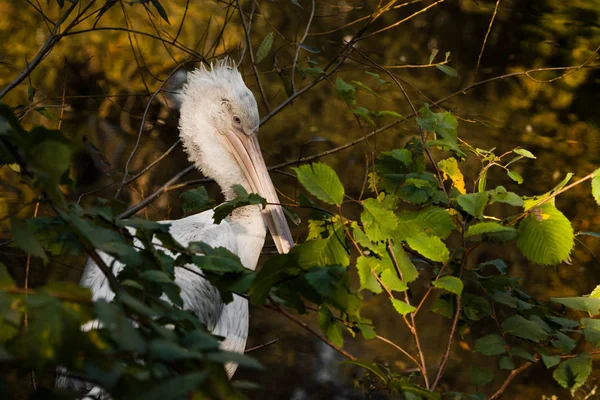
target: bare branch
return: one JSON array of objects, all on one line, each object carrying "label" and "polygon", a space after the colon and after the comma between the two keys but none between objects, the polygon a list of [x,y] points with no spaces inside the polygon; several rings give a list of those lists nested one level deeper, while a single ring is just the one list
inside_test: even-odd
[{"label": "bare branch", "polygon": [[312,0],[312,6],[310,15],[305,30],[304,34],[300,41],[296,45],[296,51],[292,67],[291,81],[292,87],[292,92],[296,92],[295,79],[295,72],[298,61],[300,48],[301,48],[307,36],[311,26],[315,11],[316,7],[315,0]]}]

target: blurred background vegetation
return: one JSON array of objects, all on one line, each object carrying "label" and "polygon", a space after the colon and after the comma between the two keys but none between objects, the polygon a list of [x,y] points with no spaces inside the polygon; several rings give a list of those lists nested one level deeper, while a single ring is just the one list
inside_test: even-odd
[{"label": "blurred background vegetation", "polygon": [[[374,23],[355,47],[381,65],[389,67],[404,84],[416,108],[467,88],[441,106],[459,117],[459,136],[478,148],[497,148],[497,155],[521,145],[537,155],[536,163],[522,163],[519,171],[525,179],[521,193],[532,195],[548,191],[570,171],[580,178],[600,165],[600,71],[596,60],[600,37],[600,2],[596,0],[420,0],[398,1]],[[163,20],[155,8],[138,7],[121,0],[102,17],[86,19],[64,37],[24,82],[2,100],[9,105],[24,104],[24,125],[59,127],[81,144],[72,173],[78,189],[69,196],[87,203],[97,196],[112,197],[122,179],[125,164],[137,141],[143,114],[150,97],[176,68],[191,69],[202,59],[210,61],[228,55],[237,60],[245,54],[240,67],[257,99],[262,116],[268,115],[245,46],[246,41],[236,2],[172,0],[163,4],[170,23]],[[260,141],[268,166],[335,148],[365,135],[373,128],[357,121],[344,101],[336,95],[335,77],[363,82],[375,92],[359,91],[356,105],[408,115],[412,110],[397,87],[366,73],[375,72],[356,51],[333,75],[269,119],[261,128]],[[353,378],[351,370],[339,365],[337,355],[288,321],[264,309],[251,309],[250,347],[278,338],[278,342],[251,354],[267,366],[266,372],[239,374],[263,386],[250,397],[275,399],[362,398],[359,391],[351,391]],[[285,100],[297,43],[301,38],[313,11],[311,0],[242,1],[246,22],[252,14],[251,41],[255,55],[264,38],[273,33],[272,50],[256,65],[270,110]],[[5,86],[19,74],[48,38],[52,24],[64,11],[54,2],[31,0],[0,0],[0,88]],[[300,53],[296,84],[300,89],[314,78],[306,68],[324,68],[360,28],[379,4],[373,0],[320,0],[316,2],[310,28]],[[577,244],[570,263],[553,269],[529,264],[514,249],[497,247],[494,251],[506,260],[512,275],[521,275],[524,290],[540,299],[589,293],[600,279],[599,243],[584,239]],[[162,155],[177,139],[176,83],[168,82],[149,108],[139,146],[128,168],[134,174]],[[349,194],[358,197],[365,175],[365,160],[377,152],[399,147],[419,131],[411,119],[343,151],[333,153],[322,160],[337,170]],[[44,212],[32,203],[34,196],[8,166],[0,169],[0,232],[8,237],[7,216],[25,217]],[[190,164],[178,146],[160,164],[127,186],[120,197],[131,204],[141,201]],[[587,187],[577,187],[557,199],[557,206],[570,218],[576,231],[598,230],[600,218]],[[568,392],[560,388],[542,366],[528,369],[506,392],[506,398],[568,397]],[[43,266],[32,260],[28,283],[31,288],[53,280],[79,280],[84,260],[64,258]],[[399,327],[392,308],[377,301],[368,302],[366,312],[384,336],[410,347],[406,330]],[[409,368],[385,343],[358,339],[346,345],[351,352],[400,369]],[[468,385],[468,371],[459,365],[476,357],[469,332],[465,330],[447,372],[447,385]],[[155,220],[181,217],[177,194],[195,185],[166,192],[138,215]],[[435,327],[450,321],[429,312],[423,323],[422,343],[429,358],[437,360],[446,340]],[[0,257],[22,283],[25,279],[25,255],[3,245]],[[284,173],[272,173],[277,189],[292,200],[298,193],[296,181]],[[490,184],[514,188],[517,184],[501,174],[489,176]],[[503,76],[532,69],[568,66],[579,68]],[[580,392],[590,393],[600,382],[597,372]],[[478,165],[472,160],[464,179],[471,183]],[[209,193],[218,198],[218,187],[208,182]],[[186,176],[186,181],[203,178],[195,171]],[[306,233],[297,227],[293,235],[301,237]],[[448,51],[448,61],[440,68],[432,64],[443,62]],[[429,60],[435,49],[440,50],[434,61]],[[494,257],[489,252],[472,258]],[[493,15],[494,21],[481,51]]]}]

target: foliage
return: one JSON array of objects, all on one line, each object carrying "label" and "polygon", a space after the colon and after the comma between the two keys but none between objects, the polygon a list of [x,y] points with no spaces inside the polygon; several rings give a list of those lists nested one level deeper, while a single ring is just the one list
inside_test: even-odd
[{"label": "foliage", "polygon": [[[97,199],[94,205],[80,205],[66,194],[74,192],[73,165],[79,143],[65,131],[25,126],[21,123],[30,110],[59,125],[60,119],[48,108],[35,105],[36,88],[27,87],[28,105],[10,108],[0,104],[0,162],[14,172],[48,214],[25,219],[14,214],[8,218],[13,246],[45,265],[60,256],[96,257],[101,250],[126,266],[116,277],[107,265],[104,271],[116,295],[113,301],[92,300],[90,292],[73,284],[53,282],[32,290],[18,287],[5,267],[0,264],[0,358],[37,373],[64,365],[70,373],[99,384],[116,397],[173,398],[180,397],[235,398],[241,395],[224,374],[223,365],[231,360],[246,368],[262,368],[251,357],[219,351],[219,338],[212,336],[193,314],[185,310],[174,277],[175,268],[184,266],[209,279],[226,302],[236,293],[247,296],[253,303],[279,312],[316,313],[312,317],[327,342],[339,350],[359,333],[366,340],[382,340],[377,324],[365,317],[367,303],[374,299],[396,316],[394,323],[406,324],[415,344],[400,346],[419,371],[408,376],[393,368],[362,359],[348,362],[368,374],[356,380],[364,388],[402,394],[409,399],[440,399],[442,394],[459,398],[482,398],[464,387],[451,388],[462,392],[442,392],[439,382],[445,376],[445,362],[459,336],[473,340],[476,353],[493,358],[498,369],[478,365],[479,359],[469,365],[470,384],[478,391],[490,391],[496,376],[503,376],[534,363],[551,370],[555,381],[573,393],[585,383],[592,370],[591,348],[600,346],[600,327],[596,318],[600,309],[598,290],[585,297],[553,297],[550,302],[542,302],[522,291],[508,259],[477,260],[473,250],[499,245],[518,249],[529,262],[523,267],[532,271],[569,261],[578,235],[599,236],[594,232],[574,232],[570,218],[555,206],[554,198],[563,193],[572,173],[553,189],[538,196],[528,196],[530,175],[519,166],[537,159],[531,151],[518,147],[506,153],[472,147],[458,136],[458,120],[452,113],[424,103],[411,130],[415,135],[400,148],[371,155],[367,187],[356,200],[349,184],[352,178],[345,170],[340,179],[333,168],[321,162],[294,167],[298,181],[317,202],[302,193],[297,205],[310,209],[307,237],[288,254],[269,257],[258,273],[244,269],[235,254],[199,242],[182,247],[170,236],[168,225],[137,219],[124,220],[117,217],[126,209],[121,202]],[[312,58],[298,59],[300,53],[320,54],[322,49],[295,42],[295,56],[287,69],[277,62],[287,56],[278,41],[286,38],[269,23],[267,34],[261,32],[252,63],[272,66],[285,90],[276,89],[289,99],[304,92],[295,90],[294,68],[302,78],[313,77],[315,84],[333,74],[332,70]],[[365,80],[336,78],[329,81],[361,128],[378,127],[381,119],[406,120],[399,111],[374,109],[364,98],[379,102],[393,82],[377,67]],[[445,358],[434,372],[429,356],[422,353],[419,334],[428,329],[416,317],[430,311],[452,320]],[[236,186],[236,198],[215,208],[214,220],[218,223],[237,208],[249,205],[265,205],[265,200]],[[203,186],[181,194],[181,208],[186,215],[216,206]],[[149,21],[169,24],[168,3],[154,0],[126,2],[148,12]],[[432,52],[429,63],[452,79],[460,75],[448,59],[434,63],[438,50]],[[106,0],[87,22],[96,25],[118,3]],[[582,180],[591,180],[592,197],[600,204],[600,168]],[[491,188],[492,174],[500,170],[509,184]],[[467,162],[475,159],[482,163],[472,185]],[[223,21],[221,34],[206,54],[216,54],[226,27]],[[78,2],[57,0],[61,13]],[[174,34],[160,44],[180,45]],[[154,50],[147,65],[160,65]],[[309,5],[292,0],[294,12]],[[88,330],[79,329],[93,321],[99,321]],[[186,47],[187,54],[201,57]]]}]

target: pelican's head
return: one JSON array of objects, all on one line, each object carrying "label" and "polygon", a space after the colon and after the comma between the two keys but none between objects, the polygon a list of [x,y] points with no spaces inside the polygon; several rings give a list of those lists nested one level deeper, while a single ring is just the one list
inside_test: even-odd
[{"label": "pelican's head", "polygon": [[[206,176],[216,180],[228,200],[234,197],[232,186],[238,184],[244,186],[247,191],[259,194],[271,204],[279,204],[279,200],[267,170],[260,148],[257,136],[260,121],[256,101],[252,93],[245,84],[240,73],[230,61],[226,59],[217,62],[209,69],[203,66],[189,73],[181,94],[180,136],[189,158]],[[281,206],[268,205],[263,213],[268,227],[280,252],[287,252],[294,243]]]}]

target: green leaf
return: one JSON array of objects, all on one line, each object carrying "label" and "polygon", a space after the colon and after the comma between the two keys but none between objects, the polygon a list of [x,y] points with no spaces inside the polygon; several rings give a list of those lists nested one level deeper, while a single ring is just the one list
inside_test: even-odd
[{"label": "green leaf", "polygon": [[453,304],[446,300],[439,298],[434,301],[430,310],[435,313],[443,316],[447,318],[452,318],[454,313],[454,308]]},{"label": "green leaf", "polygon": [[511,370],[515,369],[515,365],[513,361],[507,356],[501,356],[499,360],[499,368],[505,370]]},{"label": "green leaf", "polygon": [[336,83],[336,87],[338,94],[345,100],[348,105],[353,106],[356,102],[356,88],[353,86],[347,83],[341,78],[337,78]]},{"label": "green leaf", "polygon": [[491,195],[490,200],[490,204],[498,202],[500,203],[504,203],[512,205],[512,206],[521,207],[525,204],[522,198],[516,194],[512,192],[508,192],[503,186],[499,186],[494,190],[487,191]]},{"label": "green leaf", "polygon": [[429,105],[425,104],[419,111],[419,117],[417,117],[417,121],[422,130],[435,133],[435,139],[426,143],[427,146],[433,146],[452,151],[456,157],[462,159],[466,158],[466,154],[458,147],[457,130],[457,118],[448,112],[434,113],[429,109]]},{"label": "green leaf", "polygon": [[370,257],[360,256],[357,261],[356,265],[358,272],[360,282],[360,286],[359,290],[367,289],[376,294],[381,293],[382,289],[374,274],[376,274],[376,270],[380,263],[375,259]]},{"label": "green leaf", "polygon": [[355,115],[364,120],[372,127],[375,127],[376,125],[370,115],[370,111],[367,109],[363,107],[358,107],[356,108],[351,110]]},{"label": "green leaf", "polygon": [[361,82],[359,81],[354,80],[350,82],[362,89],[373,95],[375,97],[377,97],[377,95],[372,89]]},{"label": "green leaf", "polygon": [[311,268],[305,275],[305,279],[320,295],[328,297],[335,296],[337,288],[346,280],[346,269],[338,266],[331,266],[329,267],[317,267]]},{"label": "green leaf", "polygon": [[581,324],[583,328],[584,335],[587,342],[596,347],[600,347],[600,320],[585,318],[581,318]]},{"label": "green leaf", "polygon": [[540,352],[541,358],[544,364],[548,369],[553,367],[557,365],[560,361],[560,356],[556,355],[547,354],[544,352]]},{"label": "green leaf", "polygon": [[362,360],[349,360],[342,363],[347,364],[356,365],[367,370],[372,374],[377,377],[383,382],[387,382],[387,375],[378,365],[374,363],[370,363]]},{"label": "green leaf", "polygon": [[576,346],[576,342],[565,334],[561,332],[555,332],[555,339],[551,341],[552,346],[560,350],[563,354],[567,354],[571,352]]},{"label": "green leaf", "polygon": [[522,148],[518,148],[518,149],[513,150],[513,152],[527,158],[533,159],[537,159],[536,158],[531,152],[527,150]]},{"label": "green leaf", "polygon": [[393,298],[390,298],[392,304],[394,308],[400,315],[404,316],[410,313],[415,311],[416,309],[414,306],[410,305],[403,301],[398,300]]},{"label": "green leaf", "polygon": [[274,34],[273,32],[269,32],[263,40],[259,46],[259,47],[256,53],[256,62],[254,63],[258,64],[264,60],[270,51],[272,47],[273,44]]},{"label": "green leaf", "polygon": [[293,168],[296,173],[298,178],[301,183],[312,195],[325,202],[332,205],[341,205],[344,197],[344,188],[339,178],[333,169],[327,165],[322,163],[314,163],[310,165],[303,165],[297,168]]},{"label": "green leaf", "polygon": [[523,183],[523,179],[522,177],[517,171],[513,170],[509,170],[508,172],[507,170],[507,174],[512,180],[518,182],[516,183],[521,184]]},{"label": "green leaf", "polygon": [[309,268],[315,266],[321,266],[340,265],[345,267],[349,265],[350,261],[350,255],[345,243],[346,239],[346,235],[344,227],[340,221],[336,220],[333,224],[327,227],[328,237],[320,239],[308,240],[304,243],[296,247],[295,252],[298,256],[298,263],[304,268]]},{"label": "green leaf", "polygon": [[9,289],[16,287],[16,285],[13,279],[9,273],[4,263],[0,262],[0,290],[4,290]]},{"label": "green leaf", "polygon": [[479,218],[482,216],[484,209],[487,204],[489,200],[489,194],[486,192],[481,192],[479,193],[473,193],[465,194],[461,195],[456,198],[457,202],[463,210],[472,216]]},{"label": "green leaf", "polygon": [[386,251],[382,261],[382,270],[391,270],[395,271],[396,267],[394,261],[398,264],[404,283],[410,283],[417,279],[420,274],[408,256],[401,243],[393,243],[391,249],[395,260],[391,260],[390,254]]},{"label": "green leaf", "polygon": [[531,362],[537,362],[537,360],[533,357],[531,353],[528,352],[524,349],[520,347],[516,346],[510,349],[509,354],[513,356],[514,357],[518,357],[522,358]]},{"label": "green leaf", "polygon": [[590,315],[594,316],[599,314],[600,304],[600,299],[596,298],[584,297],[564,297],[562,298],[551,298],[551,301],[561,304],[569,308],[577,310],[584,311],[588,312]]},{"label": "green leaf", "polygon": [[596,170],[595,169],[591,184],[592,188],[592,192],[593,196],[597,203],[598,204],[600,205],[600,168]]},{"label": "green leaf", "polygon": [[443,289],[447,291],[455,294],[459,296],[461,295],[464,287],[463,282],[459,278],[452,276],[444,276],[432,282],[433,286],[439,289]]},{"label": "green leaf", "polygon": [[465,238],[473,236],[481,235],[485,234],[493,236],[494,233],[500,233],[504,234],[509,233],[514,233],[516,237],[516,230],[514,227],[502,225],[496,222],[482,222],[469,226],[465,234]]},{"label": "green leaf", "polygon": [[481,387],[486,385],[490,383],[494,378],[494,374],[490,371],[486,369],[474,366],[470,366],[470,383],[477,387]]},{"label": "green leaf", "polygon": [[233,185],[233,190],[237,197],[232,200],[222,203],[214,209],[213,219],[216,224],[218,224],[236,209],[242,207],[250,205],[261,205],[264,207],[266,204],[266,200],[257,194],[248,194],[242,185]]},{"label": "green leaf", "polygon": [[535,209],[524,219],[518,224],[519,237],[517,241],[517,246],[529,260],[544,265],[555,265],[567,260],[574,245],[574,233],[570,221],[553,204],[547,203]]},{"label": "green leaf", "polygon": [[377,110],[379,111],[375,111],[375,114],[378,118],[388,116],[393,117],[397,119],[402,119],[402,120],[406,119],[404,116],[394,111],[388,110]]},{"label": "green leaf", "polygon": [[478,321],[483,318],[492,314],[492,309],[490,303],[484,298],[480,296],[472,295],[468,293],[465,293],[462,298],[463,307],[463,311],[467,320]]},{"label": "green leaf", "polygon": [[564,361],[558,365],[553,374],[553,378],[563,387],[570,390],[572,394],[586,382],[592,370],[592,360],[589,353],[585,352],[578,355],[577,357]]},{"label": "green leaf", "polygon": [[205,371],[200,372],[195,372],[183,375],[177,375],[154,383],[150,383],[150,387],[146,391],[139,393],[139,398],[142,398],[146,400],[162,400],[168,398],[184,398],[185,395],[204,385],[209,377],[209,373]]},{"label": "green leaf", "polygon": [[208,195],[207,191],[204,186],[184,192],[180,195],[181,205],[182,209],[185,214],[197,213],[214,207],[214,202]]},{"label": "green leaf", "polygon": [[109,331],[113,340],[120,349],[136,353],[143,353],[145,350],[145,342],[138,330],[134,328],[131,322],[123,312],[121,308],[114,304],[106,302],[105,300],[99,300],[94,303],[94,308],[98,317],[102,323],[103,327]]},{"label": "green leaf", "polygon": [[398,225],[398,219],[394,213],[390,210],[381,202],[374,198],[370,198],[363,201],[363,211],[361,214],[361,220],[364,226],[365,232],[371,241],[376,242],[385,240],[393,236]]},{"label": "green leaf", "polygon": [[416,236],[424,232],[444,239],[448,237],[452,231],[456,229],[452,216],[448,211],[439,207],[428,207],[417,212],[407,211],[403,211],[398,214],[399,228],[396,235],[404,238],[412,236]]},{"label": "green leaf", "polygon": [[438,69],[447,75],[448,75],[455,78],[459,76],[458,72],[453,68],[447,65],[443,64],[435,64],[436,68]]},{"label": "green leaf", "polygon": [[450,252],[442,240],[436,236],[430,236],[421,235],[407,238],[407,243],[411,248],[430,260],[437,262],[446,262],[449,258]]},{"label": "green leaf", "polygon": [[505,320],[502,324],[504,331],[518,337],[539,343],[541,341],[547,339],[548,335],[536,322],[528,320],[519,315],[513,315]]},{"label": "green leaf", "polygon": [[319,309],[318,316],[318,323],[321,329],[325,334],[330,341],[337,346],[342,347],[343,345],[343,340],[342,331],[340,326],[328,308],[323,306]]},{"label": "green leaf", "polygon": [[13,237],[14,245],[32,256],[41,258],[44,262],[48,262],[48,258],[43,248],[35,236],[30,230],[26,223],[11,216],[10,220],[11,230]]},{"label": "green leaf", "polygon": [[475,349],[478,352],[487,356],[498,355],[502,354],[506,352],[504,339],[499,335],[495,334],[491,334],[476,340]]},{"label": "green leaf", "polygon": [[392,291],[403,292],[408,290],[408,285],[404,282],[399,279],[395,270],[391,269],[385,269],[381,274],[380,278],[386,288]]}]

